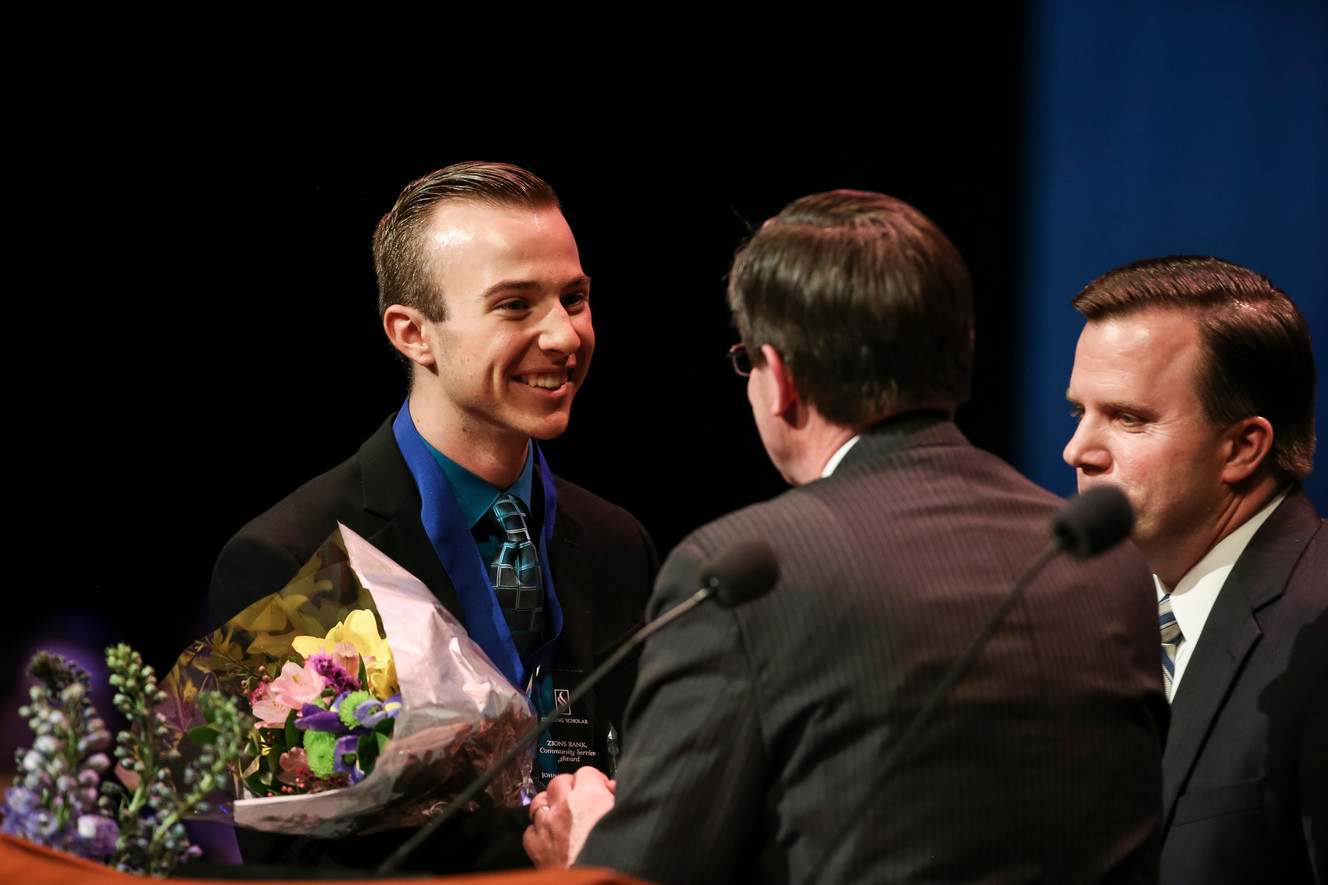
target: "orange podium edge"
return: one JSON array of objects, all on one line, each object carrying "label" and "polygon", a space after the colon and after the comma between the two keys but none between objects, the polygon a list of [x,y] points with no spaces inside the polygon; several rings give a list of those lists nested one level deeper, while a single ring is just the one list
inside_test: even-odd
[{"label": "orange podium edge", "polygon": [[566,870],[532,870],[441,876],[415,875],[397,877],[353,879],[349,878],[328,879],[300,878],[293,869],[291,875],[269,880],[189,878],[187,864],[183,864],[166,880],[155,880],[113,870],[105,866],[5,834],[0,834],[0,882],[4,885],[139,885],[154,881],[163,881],[185,885],[213,885],[225,881],[246,882],[252,885],[288,885],[292,882],[335,881],[341,883],[372,883],[376,885],[479,885],[650,885],[642,880],[600,868],[574,868]]}]

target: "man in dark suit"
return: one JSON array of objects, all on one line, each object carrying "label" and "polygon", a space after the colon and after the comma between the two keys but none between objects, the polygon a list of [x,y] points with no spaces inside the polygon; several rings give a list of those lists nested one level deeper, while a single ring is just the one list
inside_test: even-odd
[{"label": "man in dark suit", "polygon": [[[798,199],[760,229],[735,260],[728,294],[742,342],[733,351],[765,449],[793,490],[694,531],[667,559],[648,610],[658,616],[696,591],[705,562],[739,539],[762,538],[776,552],[781,576],[769,594],[734,609],[700,608],[647,641],[629,713],[624,756],[614,783],[588,769],[555,780],[534,803],[525,845],[538,864],[604,865],[656,882],[1152,882],[1156,876],[1164,702],[1155,660],[1148,575],[1136,552],[1121,546],[1091,566],[1057,559],[1034,582],[913,742],[901,745],[901,735],[1049,537],[1049,521],[1062,503],[965,439],[951,418],[968,394],[973,356],[973,305],[970,279],[958,252],[930,220],[898,199],[874,193],[839,191]],[[880,770],[894,752],[899,765]]]},{"label": "man in dark suit", "polygon": [[[552,475],[535,440],[557,437],[566,428],[573,398],[583,382],[594,348],[588,278],[581,268],[577,246],[551,187],[528,171],[504,164],[465,163],[439,170],[407,186],[378,227],[373,241],[380,310],[386,335],[411,372],[410,396],[351,459],[309,482],[243,528],[223,549],[213,570],[211,612],[220,624],[257,599],[278,591],[342,522],[425,583],[513,684],[530,692],[538,707],[551,709],[554,694],[569,689],[639,625],[657,562],[651,539],[630,513]],[[585,764],[609,768],[634,672],[629,668],[588,695],[584,706],[556,726],[567,730],[539,748],[536,774],[542,781]],[[523,817],[485,814],[466,819],[417,853],[411,864],[440,872],[529,864],[519,846]],[[378,849],[361,839],[341,844],[283,840],[263,848],[250,836],[245,859],[334,862],[372,868],[400,833],[378,838]]]},{"label": "man in dark suit", "polygon": [[1291,300],[1262,274],[1208,256],[1169,256],[1119,267],[1091,283],[1072,302],[1088,320],[1079,340],[1068,395],[1081,419],[1064,459],[1077,470],[1080,491],[1108,483],[1125,491],[1137,514],[1134,539],[1155,575],[1164,670],[1173,712],[1163,761],[1165,833],[1161,863],[1162,883],[1301,883],[1325,880],[1328,871],[1328,529],[1299,485],[1313,466],[1315,371],[1308,326]]}]

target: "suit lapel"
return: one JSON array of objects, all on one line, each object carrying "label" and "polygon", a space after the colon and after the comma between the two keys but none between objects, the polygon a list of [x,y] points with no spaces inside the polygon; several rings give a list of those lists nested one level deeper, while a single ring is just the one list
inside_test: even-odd
[{"label": "suit lapel", "polygon": [[[588,671],[614,653],[622,643],[644,624],[643,615],[644,597],[638,598],[628,588],[638,579],[632,576],[640,573],[640,559],[631,550],[606,541],[604,522],[611,514],[585,501],[585,493],[554,477],[558,487],[558,514],[549,559],[563,616],[563,626],[555,659],[562,667],[574,662]],[[649,582],[650,575],[641,575]]]},{"label": "suit lapel", "polygon": [[429,587],[447,610],[464,623],[464,619],[454,586],[440,563],[421,521],[421,499],[413,477],[397,445],[393,431],[394,413],[360,449],[359,456],[362,479],[362,489],[368,541]]},{"label": "suit lapel", "polygon": [[1242,663],[1257,643],[1261,632],[1243,594],[1231,585],[1236,573],[1233,569],[1221,591],[1206,622],[1171,709],[1171,725],[1164,752],[1163,783],[1164,820],[1168,826],[1178,798]]},{"label": "suit lapel", "polygon": [[[414,479],[398,447],[393,430],[394,413],[361,448],[359,454],[366,539],[433,590],[446,609],[465,624],[456,590],[433,550],[420,518],[421,500]],[[563,660],[596,661],[617,646],[620,636],[596,637],[594,626],[602,621],[594,615],[595,605],[587,594],[596,585],[596,558],[613,557],[613,552],[593,543],[564,485],[557,478],[559,503],[549,557],[554,583],[565,619],[557,657]]]},{"label": "suit lapel", "polygon": [[[1282,595],[1291,572],[1319,520],[1303,491],[1296,488],[1253,537],[1226,580],[1204,626],[1172,706],[1171,726],[1164,754],[1163,801],[1165,826],[1169,826],[1179,796],[1185,789],[1197,759],[1218,718],[1233,683],[1262,634],[1258,619],[1259,611]],[[1301,529],[1307,524],[1312,528],[1308,533]]]},{"label": "suit lapel", "polygon": [[583,589],[592,586],[594,576],[583,545],[581,527],[575,516],[561,506],[556,518],[549,558],[555,588],[563,614],[563,630],[559,640],[560,649],[575,650],[573,655],[558,654],[558,658],[590,661],[595,650],[595,638],[592,634],[595,618],[571,614],[586,612],[590,604],[583,594]]}]

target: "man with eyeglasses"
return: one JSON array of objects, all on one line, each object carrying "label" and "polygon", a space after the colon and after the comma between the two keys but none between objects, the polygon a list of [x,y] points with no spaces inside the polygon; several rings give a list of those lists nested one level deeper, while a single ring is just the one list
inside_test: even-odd
[{"label": "man with eyeglasses", "polygon": [[877,193],[838,191],[797,199],[758,231],[736,257],[727,294],[743,342],[730,350],[767,453],[793,490],[697,529],[668,556],[647,612],[653,618],[695,593],[704,563],[742,538],[766,540],[778,557],[780,576],[770,593],[735,608],[704,607],[647,640],[629,712],[623,758],[613,783],[588,768],[556,779],[534,803],[525,845],[538,865],[602,865],[655,882],[1150,882],[1157,877],[1162,733],[1166,717],[1148,572],[1136,551],[1123,544],[1090,564],[1058,558],[1036,579],[926,725],[905,743],[901,737],[1024,569],[1049,542],[1049,522],[1063,502],[968,442],[952,421],[971,384],[974,314],[970,279],[959,253],[929,219],[902,201]]}]

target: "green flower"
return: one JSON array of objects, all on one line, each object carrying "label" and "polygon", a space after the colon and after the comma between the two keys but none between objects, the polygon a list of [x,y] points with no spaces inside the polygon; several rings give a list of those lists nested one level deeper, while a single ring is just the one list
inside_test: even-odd
[{"label": "green flower", "polygon": [[330,778],[334,772],[337,735],[327,732],[309,730],[304,732],[304,747],[306,751],[308,765],[315,775],[321,778]]},{"label": "green flower", "polygon": [[350,729],[362,725],[355,714],[356,708],[359,704],[371,697],[370,692],[363,690],[348,693],[341,698],[338,713],[341,723]]}]

